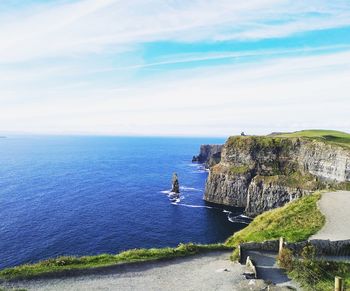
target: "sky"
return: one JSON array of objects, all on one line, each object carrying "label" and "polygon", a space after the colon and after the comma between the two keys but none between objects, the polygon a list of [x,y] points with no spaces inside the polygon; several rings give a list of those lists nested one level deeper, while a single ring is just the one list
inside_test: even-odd
[{"label": "sky", "polygon": [[166,136],[225,136],[237,134],[243,131],[249,134],[264,134],[276,131],[291,131],[314,128],[335,129],[350,132],[350,0],[252,0],[248,1],[224,0],[55,0],[0,0],[0,135],[11,133]]}]

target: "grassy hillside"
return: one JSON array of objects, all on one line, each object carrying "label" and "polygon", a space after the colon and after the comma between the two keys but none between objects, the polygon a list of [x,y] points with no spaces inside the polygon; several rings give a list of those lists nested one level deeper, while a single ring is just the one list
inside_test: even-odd
[{"label": "grassy hillside", "polygon": [[273,134],[270,136],[277,137],[300,137],[316,139],[348,147],[350,147],[350,134],[345,132],[330,130],[304,130],[295,132],[287,133],[279,133]]},{"label": "grassy hillside", "polygon": [[258,216],[244,229],[236,233],[226,241],[226,245],[235,247],[236,246],[243,242],[261,242],[267,240],[277,239],[280,237],[284,237],[287,241],[292,242],[305,240],[318,231],[325,224],[325,218],[319,210],[317,206],[317,202],[321,196],[320,192],[289,203],[282,207],[268,211]]},{"label": "grassy hillside", "polygon": [[190,243],[188,244],[180,244],[177,248],[145,249],[135,249],[126,251],[115,255],[111,254],[103,254],[94,256],[74,257],[61,257],[50,259],[34,264],[28,264],[6,269],[0,271],[0,279],[7,280],[33,277],[45,274],[54,273],[70,270],[89,269],[93,268],[111,266],[124,263],[140,262],[174,258],[187,256],[210,251],[221,250],[232,250],[231,247],[220,244],[197,245]]}]

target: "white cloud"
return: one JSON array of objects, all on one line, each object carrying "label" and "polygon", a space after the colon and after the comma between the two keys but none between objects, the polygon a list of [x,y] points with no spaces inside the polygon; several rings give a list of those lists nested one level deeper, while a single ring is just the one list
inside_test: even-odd
[{"label": "white cloud", "polygon": [[149,1],[139,0],[122,1],[114,0],[82,0],[71,3],[60,2],[56,5],[44,5],[35,9],[30,7],[23,11],[14,12],[6,17],[0,15],[0,62],[9,62],[48,57],[67,56],[72,57],[81,54],[96,54],[107,50],[122,51],[132,49],[135,45],[145,42],[166,40],[179,41],[214,41],[220,39],[256,39],[285,36],[299,32],[350,25],[350,4],[345,1],[337,1],[338,5],[326,0],[312,1],[262,0],[240,1],[223,0],[219,1],[202,0],[192,1],[171,1],[153,0]]},{"label": "white cloud", "polygon": [[[227,66],[172,73],[159,78],[157,82],[147,81],[131,88],[107,88],[101,89],[85,87],[80,90],[64,90],[48,92],[46,98],[29,104],[13,103],[3,107],[0,117],[0,130],[24,131],[42,133],[81,133],[104,134],[179,135],[216,135],[225,136],[243,130],[256,133],[265,133],[269,131],[319,127],[349,130],[348,110],[350,106],[348,95],[350,88],[350,51],[347,52],[308,57],[296,57],[292,59],[276,59],[253,65]],[[38,94],[37,90],[27,94]]]},{"label": "white cloud", "polygon": [[[216,1],[204,0],[183,1],[143,0],[118,1],[114,0],[81,0],[77,1],[60,1],[45,5],[29,6],[25,10],[0,13],[0,131],[22,131],[40,133],[142,134],[147,135],[228,135],[242,130],[258,133],[280,130],[320,127],[350,130],[350,124],[348,118],[350,82],[350,50],[346,45],[308,48],[226,52],[216,52],[166,55],[147,62],[138,51],[142,44],[154,41],[186,41],[247,40],[286,36],[307,31],[350,25],[350,3],[346,1],[306,0],[266,0],[237,1],[227,0]],[[240,61],[219,65],[150,73],[166,65],[170,65],[240,58],[257,59],[246,63]],[[306,53],[316,55],[305,57],[295,55]],[[141,69],[146,70],[148,74],[139,77]],[[329,53],[336,49],[343,49],[342,53]]]}]

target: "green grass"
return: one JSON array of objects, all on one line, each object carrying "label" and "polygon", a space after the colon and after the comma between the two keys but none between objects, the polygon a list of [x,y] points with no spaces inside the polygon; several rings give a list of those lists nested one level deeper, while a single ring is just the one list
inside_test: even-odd
[{"label": "green grass", "polygon": [[230,167],[229,171],[231,175],[232,174],[235,175],[239,175],[247,173],[250,169],[251,168],[247,165],[242,165],[238,166],[234,166]]},{"label": "green grass", "polygon": [[270,136],[283,138],[288,137],[299,137],[310,138],[319,140],[339,145],[347,147],[350,147],[350,134],[345,132],[338,131],[332,130],[304,130],[300,131],[289,133],[274,134]]},{"label": "green grass", "polygon": [[316,291],[333,290],[334,286],[334,281],[335,276],[339,276],[343,278],[344,282],[345,288],[350,288],[350,262],[342,262],[307,260],[303,260],[295,259],[292,269],[288,271],[288,275],[295,280],[300,283],[304,290]]},{"label": "green grass", "polygon": [[287,241],[292,242],[301,241],[305,240],[318,231],[325,224],[325,219],[323,215],[319,210],[317,206],[317,201],[321,198],[321,193],[316,193],[289,203],[282,207],[268,211],[258,216],[244,229],[236,233],[227,240],[225,244],[229,246],[235,247],[244,242],[260,242],[268,240],[278,239],[280,237],[284,237]]},{"label": "green grass", "polygon": [[149,261],[164,259],[168,259],[187,256],[210,251],[221,250],[232,250],[231,247],[221,244],[217,244],[199,245],[190,243],[188,244],[181,244],[175,248],[169,248],[171,247],[156,249],[158,248],[146,249],[136,249],[125,251],[115,255],[111,254],[104,254],[93,256],[76,257],[68,256],[50,259],[33,264],[28,264],[6,269],[0,271],[0,279],[7,280],[27,278],[45,274],[54,273],[70,270],[78,270],[109,266],[126,263]]},{"label": "green grass", "polygon": [[[309,173],[304,173],[297,171],[286,175],[263,176],[259,175],[255,177],[255,182],[262,182],[265,184],[276,184],[287,187],[294,188],[299,188],[312,191],[325,188],[325,185],[320,181],[316,177]],[[339,188],[343,189],[346,187],[343,185],[339,185]]]},{"label": "green grass", "polygon": [[249,148],[253,148],[258,151],[268,150],[272,148],[278,148],[282,150],[287,151],[292,147],[292,143],[290,139],[273,136],[232,136],[227,139],[226,145],[231,146],[235,148],[243,151]]},{"label": "green grass", "polygon": [[272,134],[261,136],[232,136],[228,138],[226,144],[230,146],[234,146],[235,148],[244,150],[245,148],[254,147],[259,150],[269,149],[272,147],[278,148],[281,150],[287,151],[291,148],[293,144],[291,141],[292,138],[302,138],[322,141],[327,143],[339,145],[347,148],[350,147],[350,134],[345,132],[330,130],[315,129],[313,130],[305,130],[293,132],[272,133]]}]

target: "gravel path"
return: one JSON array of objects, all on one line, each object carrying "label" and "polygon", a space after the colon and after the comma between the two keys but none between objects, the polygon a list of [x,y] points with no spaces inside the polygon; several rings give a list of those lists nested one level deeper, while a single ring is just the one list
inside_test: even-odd
[{"label": "gravel path", "polygon": [[350,191],[338,191],[336,192],[331,192],[323,194],[319,202],[319,206],[321,211],[326,217],[326,221],[325,225],[318,233],[311,237],[311,239],[328,239],[333,241],[350,239],[350,229],[349,225],[350,221]]},{"label": "gravel path", "polygon": [[223,251],[225,252],[216,252],[185,258],[181,258],[169,261],[151,262],[124,266],[123,268],[117,268],[106,271],[101,271],[95,274],[91,275],[46,279],[41,279],[17,282],[13,283],[7,287],[25,288],[28,290],[43,290],[47,291],[56,290],[75,290],[73,291],[85,290],[173,290],[243,290],[240,286],[246,280],[242,274],[245,272],[245,267],[239,264],[231,262],[229,259],[231,252]]}]

